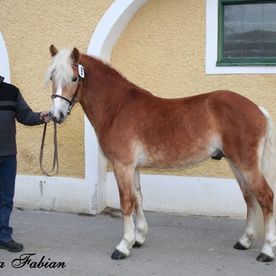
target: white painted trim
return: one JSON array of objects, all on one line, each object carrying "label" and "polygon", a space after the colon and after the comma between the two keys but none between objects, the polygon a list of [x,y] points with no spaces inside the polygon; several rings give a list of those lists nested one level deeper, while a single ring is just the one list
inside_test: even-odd
[{"label": "white painted trim", "polygon": [[206,69],[206,74],[276,74],[276,66],[216,66],[217,56],[218,34],[217,36],[218,26],[218,0],[206,0],[206,55],[205,53],[206,61],[205,65]]},{"label": "white painted trim", "polygon": [[16,179],[15,200],[15,206],[33,209],[55,210],[62,211],[80,213],[92,213],[91,198],[92,186],[85,182],[84,179],[60,177],[32,176],[17,175]]},{"label": "white painted trim", "polygon": [[4,78],[5,76],[5,82],[10,82],[10,71],[9,62],[8,53],[4,40],[2,33],[0,31],[0,76],[1,74]]},{"label": "white painted trim", "polygon": [[113,2],[113,3],[103,16],[97,25],[95,30],[90,41],[87,53],[91,55],[97,56],[106,61],[110,61],[111,54],[113,49],[113,47],[130,20],[134,15],[148,0],[117,0]]},{"label": "white painted trim", "polygon": [[[246,210],[246,206],[240,190],[237,183],[234,179],[210,178],[204,177],[189,177],[162,175],[153,175],[141,174],[141,185],[143,196],[143,206],[145,210],[169,212],[180,212],[185,214],[194,215],[228,216],[237,217],[244,217]],[[115,178],[113,173],[107,173],[107,205],[114,208],[119,208],[120,205],[118,191]]]},{"label": "white painted trim", "polygon": [[[98,57],[106,61],[110,61],[110,57],[112,52],[113,47],[130,20],[137,11],[147,0],[118,0],[113,2],[113,3],[103,16],[97,25],[90,41],[87,53]],[[106,160],[100,151],[96,135],[93,128],[88,120],[86,116],[85,117],[85,178],[88,183],[94,187],[94,193],[92,197],[93,205],[93,212],[97,213],[103,210],[106,206],[105,190],[106,164]]]}]

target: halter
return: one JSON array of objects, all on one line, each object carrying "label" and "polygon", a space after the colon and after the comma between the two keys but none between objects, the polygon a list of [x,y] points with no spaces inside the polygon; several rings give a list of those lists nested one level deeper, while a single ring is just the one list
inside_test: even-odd
[{"label": "halter", "polygon": [[78,85],[76,90],[71,100],[61,95],[53,94],[52,93],[51,99],[60,98],[68,102],[69,103],[69,107],[67,112],[69,116],[73,107],[77,101],[77,98],[80,85],[80,82],[83,81],[85,76],[84,69],[83,65],[79,64],[72,64],[72,66],[76,66],[78,69],[78,77],[74,77],[72,78],[77,78],[78,81]]},{"label": "halter", "polygon": [[[48,176],[54,176],[58,173],[59,167],[58,153],[57,132],[57,124],[58,123],[54,122],[54,145],[53,162],[51,170],[48,171],[44,169],[43,164],[43,160],[44,148],[46,133],[47,127],[47,123],[44,124],[44,130],[43,132],[39,158],[40,167],[43,173]],[[80,86],[80,82],[83,80],[85,76],[84,71],[84,67],[80,64],[72,64],[73,66],[77,66],[78,68],[78,77],[73,76],[75,77],[72,78],[77,78],[78,82],[78,85],[76,90],[71,100],[63,96],[55,94],[52,94],[51,98],[53,99],[56,98],[60,98],[68,102],[70,106],[67,112],[68,114],[69,115],[73,107],[77,101],[78,91]]]}]

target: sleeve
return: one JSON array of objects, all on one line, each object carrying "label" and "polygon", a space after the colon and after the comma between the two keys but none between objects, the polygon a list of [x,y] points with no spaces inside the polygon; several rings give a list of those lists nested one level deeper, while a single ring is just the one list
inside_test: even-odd
[{"label": "sleeve", "polygon": [[25,125],[33,126],[34,125],[38,125],[42,123],[40,119],[40,112],[33,112],[24,99],[20,92],[18,94],[17,104],[16,115],[16,120],[21,123]]}]

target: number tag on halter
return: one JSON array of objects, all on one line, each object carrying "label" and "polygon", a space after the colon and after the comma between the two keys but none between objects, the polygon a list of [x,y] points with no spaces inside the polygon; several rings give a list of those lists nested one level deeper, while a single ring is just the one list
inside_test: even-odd
[{"label": "number tag on halter", "polygon": [[78,64],[78,73],[81,78],[84,78],[85,77],[84,68],[81,64]]}]

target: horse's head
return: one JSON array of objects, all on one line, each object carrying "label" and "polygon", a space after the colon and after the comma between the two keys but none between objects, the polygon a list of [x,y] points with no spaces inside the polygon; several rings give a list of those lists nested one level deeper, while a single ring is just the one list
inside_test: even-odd
[{"label": "horse's head", "polygon": [[82,81],[84,77],[84,68],[79,62],[80,53],[75,47],[73,50],[67,49],[63,49],[60,51],[53,45],[50,46],[50,51],[52,58],[52,62],[49,67],[46,79],[52,81],[52,85],[53,91],[52,98],[53,104],[50,112],[53,120],[58,123],[62,123],[70,112],[73,106],[78,100],[78,95]]}]

